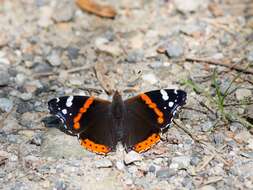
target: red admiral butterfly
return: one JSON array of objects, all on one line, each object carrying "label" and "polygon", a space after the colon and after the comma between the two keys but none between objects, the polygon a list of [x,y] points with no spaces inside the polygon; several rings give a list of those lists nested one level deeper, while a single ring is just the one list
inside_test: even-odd
[{"label": "red admiral butterfly", "polygon": [[186,92],[181,90],[167,89],[161,89],[144,93],[124,101],[118,92],[115,92],[112,102],[88,96],[67,96],[53,99],[48,102],[50,113],[58,117],[64,125],[66,132],[72,135],[77,135],[82,146],[88,150],[100,154],[106,154],[111,151],[114,151],[118,142],[122,143],[127,151],[132,149],[140,153],[145,151],[158,142],[160,139],[159,133],[168,128],[174,115],[175,115],[178,109],[186,103]]}]

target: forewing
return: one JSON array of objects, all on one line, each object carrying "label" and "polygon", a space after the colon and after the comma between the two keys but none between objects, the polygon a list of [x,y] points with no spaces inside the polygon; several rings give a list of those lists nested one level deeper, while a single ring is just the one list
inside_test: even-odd
[{"label": "forewing", "polygon": [[[114,134],[112,130],[113,128],[112,117],[110,111],[111,102],[99,99],[94,99],[93,97],[83,96],[67,96],[50,100],[48,104],[50,113],[60,118],[64,125],[68,133],[77,135],[79,139],[82,146],[91,151],[98,153],[107,153],[116,146]],[[104,150],[101,148],[106,148]]]}]

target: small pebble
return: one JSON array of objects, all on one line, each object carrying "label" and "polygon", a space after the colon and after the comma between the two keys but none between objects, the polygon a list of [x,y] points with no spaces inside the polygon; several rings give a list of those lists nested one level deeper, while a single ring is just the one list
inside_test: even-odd
[{"label": "small pebble", "polygon": [[194,166],[198,165],[201,160],[198,156],[192,156],[190,162],[190,164]]},{"label": "small pebble", "polygon": [[213,127],[213,123],[211,121],[207,121],[202,124],[201,125],[201,130],[204,132],[210,131]]},{"label": "small pebble", "polygon": [[66,190],[67,188],[67,187],[64,181],[60,180],[59,180],[57,181],[56,181],[54,189],[57,190]]},{"label": "small pebble", "polygon": [[213,140],[215,144],[220,145],[223,143],[224,143],[224,135],[221,133],[216,133],[214,134],[213,135]]},{"label": "small pebble", "polygon": [[134,151],[131,151],[127,153],[124,155],[124,160],[125,164],[129,164],[137,161],[141,161],[142,160],[142,156]]},{"label": "small pebble", "polygon": [[0,71],[0,86],[8,85],[10,80],[10,77],[7,71]]},{"label": "small pebble", "polygon": [[174,41],[170,42],[169,42],[166,47],[166,51],[167,55],[171,58],[176,58],[181,57],[184,53],[184,48],[182,47],[182,43]]},{"label": "small pebble", "polygon": [[138,50],[134,51],[133,51],[128,54],[127,58],[127,62],[132,63],[134,63],[142,61],[144,57],[144,52],[141,50],[136,51]]},{"label": "small pebble", "polygon": [[123,171],[125,167],[124,163],[121,161],[116,161],[116,168],[121,171]]},{"label": "small pebble", "polygon": [[15,78],[15,81],[17,85],[22,86],[27,79],[27,76],[21,73],[18,73]]},{"label": "small pebble", "polygon": [[95,166],[98,168],[108,168],[112,166],[112,163],[109,159],[105,158],[103,159],[102,159],[95,161]]},{"label": "small pebble", "polygon": [[34,145],[40,146],[42,143],[42,138],[43,138],[41,134],[35,134],[32,139],[31,142],[31,144],[36,144]]},{"label": "small pebble", "polygon": [[186,0],[188,1],[182,0],[174,0],[175,5],[177,10],[183,13],[195,12],[202,6],[200,5],[206,4],[208,3],[202,0]]},{"label": "small pebble", "polygon": [[80,49],[78,48],[72,47],[68,47],[67,49],[69,58],[73,60],[77,59],[78,58]]},{"label": "small pebble", "polygon": [[229,127],[229,129],[233,132],[239,131],[243,129],[244,127],[241,123],[237,122],[232,122]]},{"label": "small pebble", "polygon": [[239,100],[243,100],[244,99],[252,96],[252,91],[248,89],[244,89],[240,88],[242,89],[237,89],[236,92],[236,98]]},{"label": "small pebble", "polygon": [[152,164],[149,168],[149,172],[154,173],[156,171],[156,167],[153,165]]},{"label": "small pebble", "polygon": [[187,156],[180,156],[176,157],[173,157],[171,161],[170,168],[177,169],[185,169],[189,167],[191,159],[191,157]]},{"label": "small pebble", "polygon": [[61,65],[62,62],[60,58],[59,52],[55,51],[52,51],[50,55],[48,56],[47,57],[47,61],[53,66],[57,66]]},{"label": "small pebble", "polygon": [[247,56],[247,60],[250,62],[253,62],[253,50],[249,52]]},{"label": "small pebble", "polygon": [[[52,18],[57,22],[67,22],[72,20],[74,16],[75,10],[74,3],[73,5],[72,1],[64,0],[57,2],[55,9],[54,7],[54,10]],[[62,11],[63,10],[65,11]]]},{"label": "small pebble", "polygon": [[0,110],[4,111],[5,112],[10,112],[13,106],[13,102],[9,99],[5,98],[0,98]]},{"label": "small pebble", "polygon": [[49,6],[44,6],[40,8],[39,11],[39,15],[40,17],[37,23],[38,23],[39,26],[42,27],[46,28],[53,24],[53,21],[51,19],[53,11],[53,9]]},{"label": "small pebble", "polygon": [[156,84],[158,81],[157,77],[152,73],[150,73],[142,75],[142,79],[145,81],[149,82],[151,84]]},{"label": "small pebble", "polygon": [[159,178],[169,178],[175,175],[176,175],[176,171],[172,169],[168,168],[164,168],[166,169],[161,169],[156,172],[156,177]]}]

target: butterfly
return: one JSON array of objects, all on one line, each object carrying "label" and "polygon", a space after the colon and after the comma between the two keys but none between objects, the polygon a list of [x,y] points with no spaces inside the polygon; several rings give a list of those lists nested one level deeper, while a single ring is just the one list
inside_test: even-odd
[{"label": "butterfly", "polygon": [[111,102],[91,96],[65,96],[53,99],[48,102],[48,106],[50,113],[56,116],[60,120],[64,127],[65,132],[72,135],[77,136],[80,142],[81,146],[90,151],[100,154],[106,154],[116,149],[116,145],[120,142],[122,143],[127,151],[133,150],[139,153],[144,152],[149,149],[160,140],[160,133],[166,130],[170,125],[172,120],[179,108],[185,104],[187,95],[185,91],[173,89],[161,89],[142,93],[129,99],[123,100],[120,94],[116,91],[114,94]]}]

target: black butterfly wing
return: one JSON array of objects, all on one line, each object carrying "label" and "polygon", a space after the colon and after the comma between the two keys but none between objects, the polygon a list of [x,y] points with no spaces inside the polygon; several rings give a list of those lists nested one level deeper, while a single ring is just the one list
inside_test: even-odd
[{"label": "black butterfly wing", "polygon": [[48,102],[48,106],[51,114],[53,114],[59,118],[64,125],[67,132],[78,136],[80,140],[81,145],[87,149],[93,152],[104,154],[115,148],[116,144],[115,140],[115,136],[112,130],[112,116],[110,110],[111,102],[99,99],[94,99],[93,97],[83,96],[66,96],[62,97],[53,99]]},{"label": "black butterfly wing", "polygon": [[161,90],[151,91],[129,99],[124,102],[126,108],[125,115],[123,123],[125,132],[124,143],[127,149],[133,149],[138,152],[143,152],[147,150],[152,146],[157,143],[160,139],[159,132],[164,129],[170,124],[172,119],[176,112],[177,108],[185,104],[186,98],[186,93],[181,90],[165,89]]},{"label": "black butterfly wing", "polygon": [[159,125],[160,130],[164,130],[169,127],[170,124],[173,118],[176,114],[179,108],[181,108],[184,104],[185,106],[187,96],[186,92],[182,90],[170,89],[160,89],[162,90],[157,90],[144,93],[156,104],[156,105],[159,110],[163,113],[163,116],[164,122]]}]

